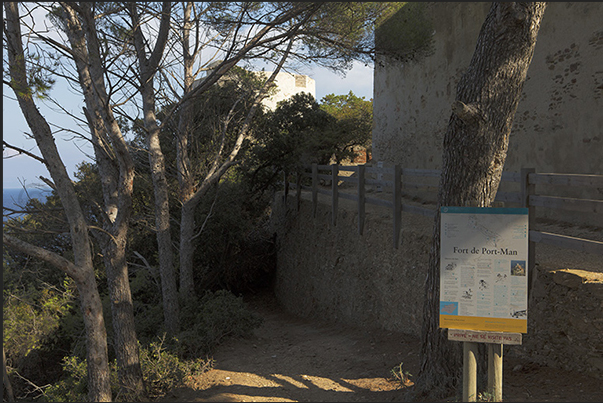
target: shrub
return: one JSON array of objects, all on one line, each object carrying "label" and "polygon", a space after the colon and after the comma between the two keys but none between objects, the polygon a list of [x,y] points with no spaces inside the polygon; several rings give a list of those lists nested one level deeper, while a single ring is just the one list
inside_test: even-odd
[{"label": "shrub", "polygon": [[[140,348],[141,365],[150,398],[156,398],[177,387],[186,385],[191,377],[207,371],[213,367],[213,360],[205,357],[227,337],[244,337],[262,323],[262,318],[247,309],[241,298],[225,290],[214,292],[206,292],[201,298],[183,302],[181,308],[181,321],[189,327],[170,340],[166,340],[165,335],[157,341],[152,341],[145,347]],[[62,365],[66,377],[45,389],[43,400],[52,402],[85,401],[87,397],[87,370],[85,361],[75,356],[64,357]],[[115,400],[119,400],[118,389],[117,366],[114,360],[110,365],[112,392]]]},{"label": "shrub", "polygon": [[[157,342],[152,342],[148,347],[140,349],[140,358],[143,375],[147,388],[149,398],[155,398],[165,395],[169,390],[186,384],[190,377],[210,370],[213,365],[213,360],[196,359],[188,361],[181,360],[175,355],[167,351],[164,347],[164,337]],[[41,401],[56,402],[74,402],[87,400],[87,372],[86,361],[74,356],[64,357],[62,366],[64,371],[68,374],[65,378],[46,389]],[[120,401],[116,360],[110,363],[110,374],[112,394],[116,401]]]},{"label": "shrub", "polygon": [[[63,371],[68,374],[65,378],[48,387],[45,391],[41,401],[56,402],[82,402],[87,401],[87,384],[88,382],[86,361],[81,359],[76,356],[68,356],[64,358],[62,363]],[[115,362],[110,365],[112,394],[115,395],[114,385],[117,386],[117,374]]]},{"label": "shrub", "polygon": [[41,348],[46,341],[54,335],[59,326],[61,318],[67,314],[73,305],[73,288],[69,286],[69,280],[64,280],[65,290],[60,290],[47,284],[41,291],[33,290],[25,291],[5,292],[3,304],[3,344],[15,362],[28,355],[32,350]]},{"label": "shrub", "polygon": [[411,386],[415,383],[409,379],[413,376],[409,373],[410,372],[404,370],[403,367],[403,363],[400,363],[400,364],[391,369],[390,371],[393,379],[399,382],[401,385],[406,386]]},{"label": "shrub", "polygon": [[163,348],[165,336],[160,341],[151,343],[147,348],[141,349],[141,363],[144,377],[150,398],[160,397],[170,390],[180,386],[185,385],[187,381],[191,376],[205,372],[212,368],[213,364],[213,360],[209,359],[205,360],[199,358],[188,361],[182,361],[175,355]]},{"label": "shrub", "polygon": [[190,324],[187,329],[179,333],[175,341],[177,351],[181,357],[198,357],[209,353],[223,340],[227,337],[242,337],[248,335],[254,329],[260,326],[262,322],[262,318],[256,315],[245,307],[242,299],[225,290],[220,290],[215,292],[206,291],[204,295],[198,300],[184,301],[181,306],[181,323]]},{"label": "shrub", "polygon": [[194,261],[196,267],[195,276],[196,291],[200,296],[206,290],[216,291],[223,288],[236,293],[258,288],[268,283],[275,266],[275,253],[274,242],[266,224],[269,216],[269,198],[265,195],[255,196],[233,171],[233,176],[223,180],[217,190],[213,189],[200,203],[196,219],[199,224],[203,223],[203,232],[193,241],[196,247]]}]

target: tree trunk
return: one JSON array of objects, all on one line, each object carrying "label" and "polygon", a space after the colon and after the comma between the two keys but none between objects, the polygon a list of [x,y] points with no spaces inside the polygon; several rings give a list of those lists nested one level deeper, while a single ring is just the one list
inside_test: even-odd
[{"label": "tree trunk", "polygon": [[104,231],[94,231],[99,242],[103,255],[111,306],[115,353],[117,360],[121,399],[128,401],[139,401],[147,395],[142,372],[138,342],[135,327],[133,304],[131,293],[126,255],[127,235],[129,229],[128,222],[131,212],[131,194],[133,175],[119,176],[123,182],[124,178],[127,182],[118,187],[118,173],[112,161],[98,145],[99,134],[93,135],[94,149],[105,203],[103,214],[105,218],[103,225]]},{"label": "tree trunk", "polygon": [[146,395],[139,355],[139,348],[136,334],[133,308],[126,257],[126,242],[132,208],[132,199],[134,172],[133,162],[120,128],[114,117],[105,88],[103,62],[101,58],[94,16],[89,4],[83,4],[78,15],[68,4],[64,6],[67,31],[87,109],[85,110],[90,130],[103,193],[104,207],[100,220],[105,231],[97,233],[103,253],[111,305],[112,319],[121,398],[134,401],[142,400]]},{"label": "tree trunk", "polygon": [[81,311],[83,316],[86,338],[86,357],[88,376],[88,396],[91,402],[111,402],[111,394],[110,376],[108,363],[107,338],[101,299],[97,287],[95,275],[92,266],[86,267],[81,267],[54,253],[30,244],[8,235],[4,234],[3,241],[5,245],[39,259],[47,262],[61,270],[74,280],[78,290]]},{"label": "tree trunk", "polygon": [[195,294],[194,283],[194,273],[193,269],[194,253],[194,248],[193,239],[196,225],[195,220],[195,212],[197,203],[191,203],[189,198],[182,206],[181,212],[180,233],[180,268],[180,292],[182,297],[186,299],[193,298]]},{"label": "tree trunk", "polygon": [[[139,401],[147,396],[143,378],[138,341],[136,333],[133,307],[126,256],[127,236],[131,211],[131,204],[133,180],[133,172],[127,173],[132,169],[127,167],[124,175],[123,166],[130,167],[129,163],[121,163],[122,170],[119,171],[105,149],[110,145],[100,133],[98,121],[95,125],[89,121],[95,153],[95,158],[100,176],[104,202],[104,209],[101,215],[103,222],[104,231],[94,231],[99,242],[103,255],[111,304],[112,320],[115,351],[117,360],[121,399],[129,401]],[[117,137],[123,139],[120,130],[113,138]]]},{"label": "tree trunk", "polygon": [[155,199],[155,217],[163,301],[164,319],[167,332],[172,335],[176,334],[180,329],[178,299],[170,226],[170,217],[168,191],[164,158],[160,145],[159,135],[160,131],[157,121],[155,110],[154,76],[158,69],[167,42],[170,25],[171,6],[170,2],[164,2],[162,8],[162,15],[159,30],[152,53],[147,58],[146,41],[142,32],[136,4],[128,2],[128,6],[133,27],[134,43],[138,59],[140,82],[139,90],[142,97],[144,120],[144,128],[146,132],[146,140]]},{"label": "tree trunk", "polygon": [[110,375],[108,365],[108,357],[106,331],[102,307],[102,303],[97,288],[94,271],[85,273],[85,278],[81,281],[75,281],[80,297],[81,310],[84,318],[87,344],[88,394],[90,401],[95,402],[111,402]]},{"label": "tree trunk", "polygon": [[146,396],[146,389],[144,384],[140,360],[138,341],[136,334],[132,299],[129,282],[125,250],[127,230],[122,228],[120,233],[116,234],[114,240],[108,240],[103,249],[111,307],[113,329],[114,333],[114,345],[118,366],[118,376],[120,387],[120,399],[127,401],[139,401]]},{"label": "tree trunk", "polygon": [[[308,17],[322,6],[319,4],[309,3],[308,8],[303,7],[299,8],[295,7],[279,15],[274,21],[255,32],[253,36],[246,40],[245,45],[233,56],[226,60],[198,86],[193,89],[193,68],[195,60],[203,46],[199,46],[199,38],[191,40],[190,35],[193,24],[192,14],[199,18],[198,14],[192,12],[193,2],[186,2],[183,9],[183,20],[181,44],[183,49],[182,56],[184,68],[184,92],[178,110],[179,115],[178,130],[176,141],[177,149],[177,165],[180,190],[179,195],[182,206],[180,238],[180,294],[185,298],[193,297],[195,288],[194,281],[193,256],[194,252],[193,240],[195,229],[194,212],[202,197],[211,184],[216,183],[227,170],[232,165],[247,131],[248,122],[255,112],[257,105],[253,107],[253,111],[249,114],[246,126],[241,132],[234,148],[230,154],[220,166],[220,160],[222,156],[222,150],[217,153],[214,166],[210,168],[205,178],[202,180],[194,174],[188,151],[188,144],[191,134],[191,103],[195,102],[194,97],[206,91],[234,66],[266,36],[273,28],[304,14],[309,11]],[[276,70],[268,81],[273,82],[277,73],[281,68],[289,53],[296,33],[300,26],[293,23],[290,33],[291,41]],[[262,100],[258,96],[257,103]]]},{"label": "tree trunk", "polygon": [[546,3],[493,3],[480,32],[474,54],[467,71],[458,83],[456,100],[452,107],[453,111],[444,138],[442,170],[429,264],[425,287],[424,317],[422,333],[421,363],[415,394],[423,399],[440,399],[446,396],[459,385],[462,368],[461,343],[447,341],[447,330],[439,328],[440,242],[440,206],[460,206],[489,207],[494,199],[499,185],[507,153],[510,131],[535,46],[536,40]]},{"label": "tree trunk", "polygon": [[60,198],[69,224],[74,257],[74,263],[47,251],[6,236],[3,237],[5,244],[19,249],[24,252],[51,262],[73,278],[78,288],[86,333],[87,360],[89,397],[90,401],[111,401],[111,394],[107,347],[106,332],[101,302],[96,283],[87,226],[74,189],[57,149],[49,125],[40,113],[34,103],[31,91],[27,84],[27,73],[21,37],[21,33],[17,3],[6,2],[5,6],[6,20],[5,30],[11,80],[11,86],[18,100],[21,109],[43,156]]},{"label": "tree trunk", "polygon": [[[6,391],[7,397],[8,402],[14,402],[14,396],[12,387],[8,374],[6,363],[6,357],[4,348],[4,344],[3,347],[3,384]],[[4,396],[3,394],[3,398],[4,400]]]},{"label": "tree trunk", "polygon": [[[195,228],[194,216],[197,204],[189,202],[195,193],[195,176],[193,172],[188,149],[189,145],[188,141],[192,136],[192,123],[193,119],[192,104],[195,100],[191,99],[182,104],[178,117],[178,129],[176,135],[176,147],[177,153],[176,160],[179,188],[179,195],[181,206],[179,259],[180,267],[180,293],[183,298],[188,299],[194,297],[194,275],[192,266],[194,255],[193,239]],[[190,39],[192,2],[187,2],[183,14],[184,20],[182,42],[182,49],[184,78],[184,96],[190,93],[193,87],[194,80],[193,75],[193,68],[196,55],[190,52]]]},{"label": "tree trunk", "polygon": [[179,313],[178,298],[170,229],[170,216],[168,196],[168,186],[165,171],[164,157],[160,147],[159,136],[159,129],[155,121],[154,113],[149,113],[153,116],[147,120],[145,112],[145,126],[147,126],[147,146],[149,153],[149,162],[151,169],[155,201],[155,219],[161,281],[163,302],[164,320],[167,332],[173,335],[179,331]]}]

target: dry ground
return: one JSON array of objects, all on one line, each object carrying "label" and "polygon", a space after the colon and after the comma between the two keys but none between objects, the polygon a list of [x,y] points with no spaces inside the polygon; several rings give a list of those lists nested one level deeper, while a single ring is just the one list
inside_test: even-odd
[{"label": "dry ground", "polygon": [[[391,370],[403,362],[403,369],[411,374],[418,373],[420,343],[418,339],[404,334],[379,330],[365,330],[299,318],[286,313],[280,308],[271,293],[245,297],[249,307],[264,318],[264,324],[246,339],[231,339],[219,346],[213,356],[215,364],[213,369],[190,380],[188,387],[177,389],[157,401],[168,402],[207,402],[211,401],[240,402],[308,401],[317,402],[370,402],[405,401],[405,387],[393,379]],[[545,367],[504,357],[503,400],[511,402],[603,402],[603,387],[601,381],[589,376]],[[457,400],[453,396],[448,401]]]}]

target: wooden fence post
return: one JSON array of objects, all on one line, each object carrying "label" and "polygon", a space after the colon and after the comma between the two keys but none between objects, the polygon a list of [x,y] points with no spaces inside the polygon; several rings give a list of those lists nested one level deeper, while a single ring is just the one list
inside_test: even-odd
[{"label": "wooden fence post", "polygon": [[301,196],[301,179],[302,175],[299,168],[298,168],[296,172],[296,208],[298,212],[300,210]]},{"label": "wooden fence post", "polygon": [[316,216],[317,206],[318,184],[318,171],[317,164],[313,162],[312,167],[312,192],[313,214],[314,219]]},{"label": "wooden fence post", "polygon": [[358,165],[358,227],[359,235],[362,235],[364,226],[365,218],[365,179],[366,165]]},{"label": "wooden fence post", "polygon": [[528,282],[528,302],[530,297],[533,283],[535,276],[534,270],[535,262],[535,243],[530,239],[529,230],[534,230],[535,218],[535,207],[530,205],[529,201],[530,195],[535,195],[535,184],[530,184],[529,175],[536,172],[534,168],[522,168],[520,172],[521,178],[521,205],[528,208],[528,260],[527,264]]},{"label": "wooden fence post", "polygon": [[336,226],[337,213],[338,209],[338,177],[339,165],[334,163],[331,167],[332,173],[332,226]]},{"label": "wooden fence post", "polygon": [[401,227],[401,208],[402,210],[401,201],[401,168],[399,164],[394,165],[393,190],[393,236],[394,248],[398,249]]}]

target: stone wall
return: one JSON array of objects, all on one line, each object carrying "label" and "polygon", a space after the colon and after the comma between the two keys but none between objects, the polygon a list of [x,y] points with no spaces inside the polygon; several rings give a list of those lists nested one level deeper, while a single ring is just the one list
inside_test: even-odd
[{"label": "stone wall", "polygon": [[343,199],[338,200],[340,206],[336,227],[331,226],[331,206],[319,202],[315,219],[312,214],[312,202],[303,199],[298,213],[292,196],[286,209],[279,195],[273,204],[272,224],[277,236],[277,269],[275,283],[275,292],[280,303],[288,310],[300,316],[322,318],[365,327],[376,327],[408,333],[418,336],[421,329],[424,281],[427,267],[431,236],[431,218],[403,213],[403,226],[401,236],[401,244],[397,250],[393,248],[392,214],[386,209],[367,205],[363,236],[358,235],[358,221],[353,202]]},{"label": "stone wall", "polygon": [[583,371],[603,379],[603,273],[595,273],[578,269],[552,269],[544,267],[537,267],[537,279],[530,300],[528,316],[528,334],[524,336],[524,342],[522,346],[512,348],[514,353],[545,365],[571,370]]},{"label": "stone wall", "polygon": [[[355,202],[340,198],[336,226],[332,226],[330,201],[327,196],[320,195],[315,218],[313,214],[310,195],[303,192],[299,212],[296,208],[295,198],[290,195],[286,205],[280,193],[274,201],[271,221],[272,229],[277,235],[277,264],[275,291],[278,300],[285,309],[297,315],[368,328],[374,327],[407,333],[420,338],[424,295],[424,284],[431,245],[433,219],[402,212],[401,244],[397,250],[392,247],[392,216],[388,209],[368,204],[363,236],[359,236]],[[598,256],[536,244],[536,275],[530,299],[528,313],[528,334],[523,336],[523,346],[505,346],[505,355],[525,356],[531,361],[554,367],[582,371],[603,379],[603,268]],[[559,268],[580,267],[585,270]]]},{"label": "stone wall", "polygon": [[[505,171],[517,172],[524,167],[534,167],[537,172],[586,174],[602,174],[603,124],[603,21],[603,4],[595,2],[549,2],[545,12],[532,61],[511,132]],[[403,64],[382,58],[375,63],[374,76],[374,122],[372,151],[374,160],[400,164],[404,168],[441,169],[442,141],[451,113],[451,105],[455,99],[458,80],[466,70],[473,54],[479,32],[492,3],[476,2],[429,3],[425,11],[435,27],[433,54],[418,61]],[[543,194],[563,192],[558,196],[603,199],[603,189],[569,188],[560,189],[539,185],[536,192]],[[556,211],[541,209],[539,213],[541,217],[555,218]],[[579,216],[567,213],[571,221],[584,222]],[[598,226],[603,226],[603,217],[594,217]]]}]

